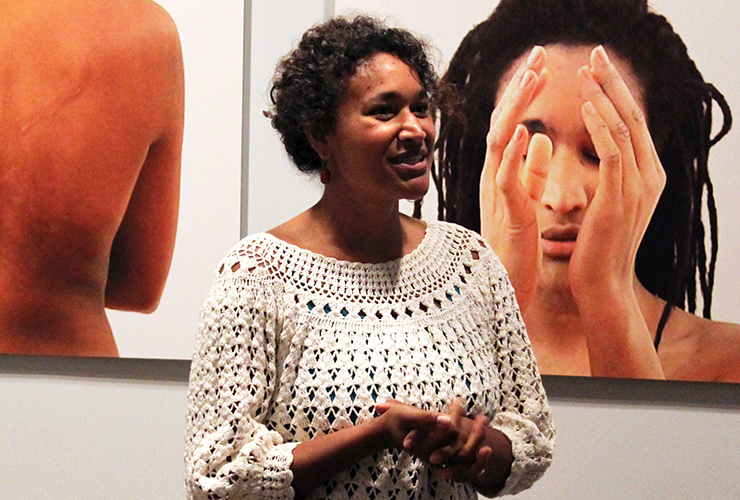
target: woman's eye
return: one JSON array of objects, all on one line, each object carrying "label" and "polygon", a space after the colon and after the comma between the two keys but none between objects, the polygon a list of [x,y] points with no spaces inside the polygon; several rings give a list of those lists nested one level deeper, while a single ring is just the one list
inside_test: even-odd
[{"label": "woman's eye", "polygon": [[381,120],[388,120],[394,117],[397,112],[392,107],[386,106],[379,106],[370,110],[369,114],[374,117]]},{"label": "woman's eye", "polygon": [[420,103],[412,108],[413,113],[418,117],[425,117],[429,115],[429,104],[427,103]]},{"label": "woman's eye", "polygon": [[583,157],[586,163],[598,166],[600,163],[600,159],[596,153],[587,151],[583,153]]}]

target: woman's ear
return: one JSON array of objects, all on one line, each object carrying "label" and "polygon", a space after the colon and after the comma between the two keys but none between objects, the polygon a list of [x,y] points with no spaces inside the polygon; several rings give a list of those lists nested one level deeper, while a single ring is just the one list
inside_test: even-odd
[{"label": "woman's ear", "polygon": [[325,133],[318,133],[315,129],[306,127],[306,135],[311,145],[322,160],[326,162],[331,155],[329,142],[327,140]]}]

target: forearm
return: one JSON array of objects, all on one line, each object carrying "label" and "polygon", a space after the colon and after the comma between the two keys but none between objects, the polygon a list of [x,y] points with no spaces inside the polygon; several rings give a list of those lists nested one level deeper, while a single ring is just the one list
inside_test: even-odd
[{"label": "forearm", "polygon": [[586,301],[578,305],[586,338],[592,376],[603,377],[665,379],[662,367],[653,343],[653,339],[635,296],[631,293],[610,299],[602,296],[599,301]]},{"label": "forearm", "polygon": [[377,452],[388,447],[381,422],[379,417],[361,424],[334,432],[316,437],[295,447],[293,451],[293,461],[291,468],[293,475],[292,485],[298,499],[314,488],[348,467]]}]

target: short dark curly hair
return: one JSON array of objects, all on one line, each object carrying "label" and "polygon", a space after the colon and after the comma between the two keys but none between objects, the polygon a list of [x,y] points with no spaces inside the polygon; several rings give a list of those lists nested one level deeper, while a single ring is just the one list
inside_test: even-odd
[{"label": "short dark curly hair", "polygon": [[437,91],[437,76],[428,56],[428,44],[404,29],[387,27],[380,21],[365,14],[350,18],[338,16],[314,26],[305,32],[296,48],[280,60],[273,79],[270,94],[272,108],[267,114],[271,119],[272,125],[279,133],[287,152],[300,170],[309,173],[321,171],[324,167],[321,159],[311,145],[306,134],[307,129],[320,138],[334,130],[338,105],[346,89],[346,78],[354,73],[359,65],[377,53],[387,53],[398,57],[417,72],[422,86],[433,104]]},{"label": "short dark curly hair", "polygon": [[[486,138],[495,97],[502,76],[515,60],[533,46],[561,43],[568,45],[604,45],[629,62],[643,88],[649,129],[667,176],[665,188],[637,254],[636,275],[646,289],[671,303],[695,312],[697,284],[702,294],[704,316],[709,317],[717,251],[717,217],[708,166],[709,149],[729,131],[732,121],[730,109],[722,94],[702,77],[682,40],[665,17],[651,11],[646,0],[501,0],[489,18],[472,29],[462,41],[442,80],[456,90],[460,106],[457,113],[441,113],[440,124],[438,171],[433,174],[441,194],[440,217],[476,230],[480,230],[479,183],[486,150]],[[721,129],[712,137],[712,110],[716,102],[723,116]],[[703,206],[708,213],[711,250],[705,249],[705,228],[702,219]]]}]

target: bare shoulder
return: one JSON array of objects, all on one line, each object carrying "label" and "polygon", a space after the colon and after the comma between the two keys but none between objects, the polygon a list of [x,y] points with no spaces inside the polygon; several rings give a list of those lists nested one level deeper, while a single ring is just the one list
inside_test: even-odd
[{"label": "bare shoulder", "polygon": [[725,382],[740,382],[740,325],[732,323],[715,321],[702,318],[681,310],[675,310],[664,335],[665,342],[661,344],[659,353],[664,363],[667,378],[687,380]]},{"label": "bare shoulder", "polygon": [[168,12],[158,4],[150,0],[124,1],[118,7],[116,2],[107,1],[107,8],[111,9],[110,13],[112,22],[120,23],[121,27],[134,35],[139,43],[143,43],[147,48],[159,52],[168,52],[174,50],[179,53],[180,49],[179,36],[175,22]]},{"label": "bare shoulder", "polygon": [[148,0],[56,0],[52,2],[45,0],[25,0],[21,2],[0,2],[0,11],[4,17],[3,30],[13,30],[20,27],[31,30],[35,26],[42,28],[48,38],[52,40],[59,34],[83,37],[93,31],[100,34],[107,33],[108,37],[97,37],[98,42],[119,38],[123,34],[139,33],[144,36],[165,40],[177,37],[177,29],[172,18],[166,10],[154,1]]},{"label": "bare shoulder", "polygon": [[117,52],[120,56],[119,64],[123,62],[140,63],[136,66],[142,70],[154,70],[161,71],[161,68],[152,68],[140,62],[177,61],[181,58],[181,49],[179,35],[175,22],[166,10],[155,2],[148,0],[120,0],[116,1],[86,0],[66,0],[78,4],[90,4],[82,7],[91,12],[86,17],[86,21],[80,23],[79,14],[73,10],[69,16],[71,22],[84,26],[92,37],[90,42],[96,44],[96,49],[101,52]]},{"label": "bare shoulder", "polygon": [[0,53],[3,57],[0,68],[11,74],[19,87],[27,88],[23,75],[31,75],[26,79],[44,88],[44,93],[59,93],[66,100],[69,92],[77,92],[92,81],[109,85],[132,87],[130,81],[149,80],[151,75],[161,74],[172,80],[177,80],[182,70],[182,57],[179,36],[173,19],[160,5],[148,0],[36,0],[25,0],[21,2],[0,2],[0,16],[3,20],[0,30]]}]

